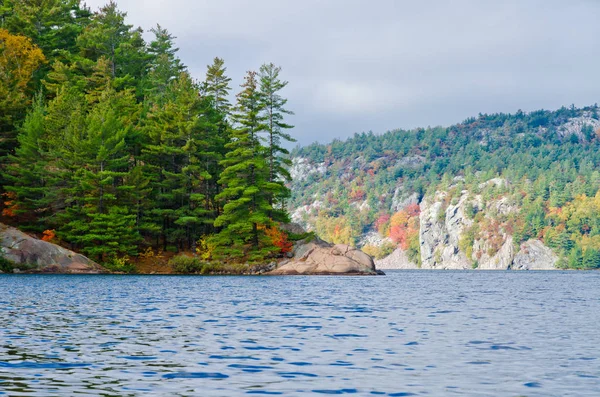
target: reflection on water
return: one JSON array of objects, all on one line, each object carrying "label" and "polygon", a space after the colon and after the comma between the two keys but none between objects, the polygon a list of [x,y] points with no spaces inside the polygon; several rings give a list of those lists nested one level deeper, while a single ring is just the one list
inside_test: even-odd
[{"label": "reflection on water", "polygon": [[38,396],[83,394],[112,396],[163,395],[199,396],[348,394],[382,396],[600,396],[600,273],[562,272],[519,273],[497,272],[439,272],[397,271],[382,277],[223,277],[0,275],[0,395]]}]

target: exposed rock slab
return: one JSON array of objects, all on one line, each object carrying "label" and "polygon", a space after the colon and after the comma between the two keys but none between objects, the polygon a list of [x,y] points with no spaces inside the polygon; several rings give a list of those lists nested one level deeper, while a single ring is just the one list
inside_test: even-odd
[{"label": "exposed rock slab", "polygon": [[558,256],[553,253],[551,249],[538,240],[529,240],[521,245],[520,250],[515,257],[512,265],[512,269],[517,270],[556,270],[555,266],[558,261]]},{"label": "exposed rock slab", "polygon": [[0,224],[0,254],[5,259],[13,263],[16,270],[38,273],[68,273],[87,274],[108,273],[105,269],[95,262],[84,256],[54,244],[34,238],[22,232],[15,228]]},{"label": "exposed rock slab", "polygon": [[400,248],[398,248],[391,253],[391,254],[384,258],[375,261],[375,266],[377,269],[388,270],[419,269],[416,263],[411,262],[405,252]]},{"label": "exposed rock slab", "polygon": [[372,258],[365,253],[359,250],[344,244],[332,245],[319,239],[315,239],[309,242],[302,242],[296,245],[293,258],[290,260],[282,262],[278,268],[268,273],[271,275],[374,275],[378,274]]},{"label": "exposed rock slab", "polygon": [[432,202],[426,200],[421,204],[420,227],[420,244],[422,264],[422,269],[468,269],[472,268],[471,261],[458,247],[460,238],[464,229],[472,224],[472,220],[468,219],[464,213],[466,203],[468,199],[465,193],[456,205],[450,205],[444,210],[443,201],[446,194],[441,192]]},{"label": "exposed rock slab", "polygon": [[[513,241],[512,236],[507,236],[502,246],[495,254],[491,256],[484,252],[478,262],[478,269],[483,270],[507,270],[511,268],[511,265],[515,256]],[[485,252],[488,248],[487,241],[477,241],[475,249],[478,250],[477,243],[481,244],[483,246],[480,250]]]}]

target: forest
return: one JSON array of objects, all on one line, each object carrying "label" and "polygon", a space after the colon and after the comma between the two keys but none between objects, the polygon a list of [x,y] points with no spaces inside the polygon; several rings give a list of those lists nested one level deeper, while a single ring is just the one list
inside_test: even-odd
[{"label": "forest", "polygon": [[[357,244],[375,257],[384,257],[400,245],[415,263],[419,263],[419,203],[438,192],[446,192],[445,205],[457,201],[465,191],[471,196],[482,195],[485,202],[504,197],[519,210],[515,214],[490,220],[491,215],[472,208],[469,215],[478,225],[463,236],[461,249],[468,251],[472,242],[479,237],[496,229],[512,235],[516,246],[530,239],[540,239],[561,257],[560,267],[573,268],[600,268],[600,126],[598,105],[582,108],[566,107],[553,111],[542,110],[509,114],[483,114],[447,128],[435,127],[390,131],[384,134],[360,133],[345,141],[336,140],[329,144],[314,144],[293,150],[292,158],[301,159],[314,167],[293,181],[292,209],[311,208],[297,214],[303,222],[312,226],[318,234],[329,241]],[[373,245],[363,239],[365,235],[374,232],[387,239],[384,244]],[[498,177],[507,182],[500,186],[485,183]]]},{"label": "forest", "polygon": [[[269,62],[247,73],[233,104],[229,101],[231,89],[224,61],[218,57],[207,67],[205,79],[196,82],[178,56],[174,37],[158,24],[147,32],[128,24],[126,14],[112,1],[94,12],[78,0],[26,1],[4,0],[0,5],[0,185],[2,221],[82,253],[112,269],[122,268],[130,257],[149,252],[197,252],[202,258],[237,261],[261,261],[278,255],[290,245],[279,225],[290,221],[286,208],[290,196],[287,142],[293,142],[288,121],[291,113],[281,92],[288,83],[280,77],[281,68]],[[146,42],[145,32],[153,37]]]}]

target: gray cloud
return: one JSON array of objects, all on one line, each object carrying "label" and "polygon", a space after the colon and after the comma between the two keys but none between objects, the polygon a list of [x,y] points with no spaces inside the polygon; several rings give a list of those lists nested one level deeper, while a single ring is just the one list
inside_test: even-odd
[{"label": "gray cloud", "polygon": [[[448,125],[481,113],[525,111],[574,104],[580,106],[597,103],[600,90],[600,2],[593,0],[516,0],[494,1],[468,0],[445,1],[363,0],[258,0],[119,0],[119,7],[128,13],[130,23],[148,29],[158,23],[177,36],[180,56],[195,77],[202,80],[207,65],[216,55],[225,59],[236,90],[245,71],[268,61],[282,66],[284,76],[290,83],[285,93],[289,100],[289,107],[296,112],[294,134],[302,145],[317,140],[321,142],[363,131],[383,132],[389,129],[434,125]],[[105,2],[101,0],[86,1],[94,9]]]}]

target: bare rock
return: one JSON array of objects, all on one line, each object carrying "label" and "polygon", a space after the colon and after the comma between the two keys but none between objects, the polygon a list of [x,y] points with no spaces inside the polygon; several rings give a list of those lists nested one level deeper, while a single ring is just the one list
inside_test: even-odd
[{"label": "bare rock", "polygon": [[14,228],[0,224],[0,253],[5,259],[14,264],[16,270],[39,273],[71,273],[86,274],[107,273],[106,270],[96,263],[84,256],[54,244],[34,238]]},{"label": "bare rock", "polygon": [[272,275],[372,275],[377,274],[373,260],[370,256],[356,249],[344,244],[332,245],[319,239],[314,239],[313,241],[297,244],[294,251],[294,256],[291,260],[283,262],[278,268],[268,273]]},{"label": "bare rock", "polygon": [[465,207],[468,200],[468,194],[464,193],[456,205],[449,205],[444,211],[443,201],[446,194],[441,192],[433,201],[424,200],[421,206],[420,227],[420,244],[422,264],[422,269],[471,269],[471,261],[458,247],[460,238],[463,231],[473,223],[465,214]]},{"label": "bare rock", "polygon": [[301,235],[305,233],[306,233],[306,231],[300,224],[292,222],[293,223],[289,223],[285,224],[283,222],[280,226],[280,229],[285,232],[288,233],[296,234]]},{"label": "bare rock", "polygon": [[555,266],[559,259],[557,255],[553,253],[551,249],[543,244],[540,240],[529,240],[521,245],[520,250],[515,257],[512,265],[512,269],[517,270],[556,270]]},{"label": "bare rock", "polygon": [[496,254],[490,256],[486,252],[488,248],[488,241],[480,241],[476,242],[475,251],[478,250],[477,243],[481,244],[482,246],[481,250],[484,252],[479,260],[478,269],[483,270],[506,270],[510,269],[515,254],[512,236],[506,236],[503,244]]},{"label": "bare rock", "polygon": [[375,265],[377,269],[389,270],[396,269],[396,270],[403,269],[418,269],[418,264],[411,262],[405,252],[400,248],[398,248],[391,253],[391,254],[384,258],[375,261]]}]

